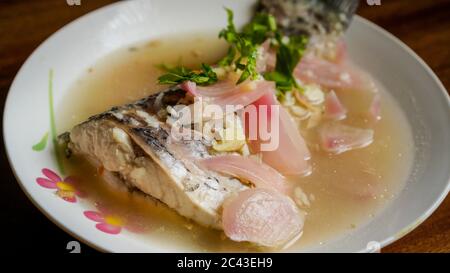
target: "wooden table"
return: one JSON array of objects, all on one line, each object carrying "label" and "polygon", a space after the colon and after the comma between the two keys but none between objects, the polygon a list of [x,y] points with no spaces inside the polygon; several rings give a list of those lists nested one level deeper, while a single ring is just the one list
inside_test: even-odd
[{"label": "wooden table", "polygon": [[[18,1],[2,0],[0,4],[0,101],[2,110],[8,90],[16,73],[25,60],[40,43],[61,27],[84,14],[115,1],[109,0],[81,0],[81,6],[70,6],[63,0]],[[381,6],[370,6],[362,0],[359,14],[386,29],[406,43],[426,61],[450,91],[450,0],[425,0],[419,1],[397,0],[381,0]],[[0,206],[2,210],[2,238],[1,243],[2,249],[15,252],[22,251],[42,251],[59,253],[66,252],[66,243],[74,239],[52,223],[34,207],[19,187],[8,164],[2,145],[1,161],[1,191]],[[408,235],[382,250],[386,252],[450,252],[450,196],[429,219]],[[94,250],[86,246],[82,246],[82,252],[94,252]]]}]

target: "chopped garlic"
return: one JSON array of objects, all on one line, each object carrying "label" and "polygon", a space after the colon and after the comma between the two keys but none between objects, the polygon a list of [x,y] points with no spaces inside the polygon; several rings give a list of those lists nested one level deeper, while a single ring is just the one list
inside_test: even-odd
[{"label": "chopped garlic", "polygon": [[213,149],[219,152],[240,152],[246,144],[244,132],[240,119],[235,114],[225,116],[225,128],[220,128],[216,130],[219,140],[213,142]]},{"label": "chopped garlic", "polygon": [[241,73],[237,72],[239,71],[232,71],[228,72],[228,80],[232,82],[237,82],[241,76]]},{"label": "chopped garlic", "polygon": [[344,82],[349,83],[351,82],[351,77],[349,73],[341,73],[339,79],[340,77],[340,80]]},{"label": "chopped garlic", "polygon": [[323,103],[325,98],[324,92],[321,90],[319,86],[315,85],[305,85],[304,88],[304,95],[309,102],[314,105],[317,105]]},{"label": "chopped garlic", "polygon": [[250,81],[248,82],[243,84],[243,85],[241,89],[243,92],[247,92],[252,91],[256,89],[256,85],[255,81]]},{"label": "chopped garlic", "polygon": [[289,91],[285,93],[281,101],[282,105],[286,106],[290,106],[295,105],[296,101],[292,91]]},{"label": "chopped garlic", "polygon": [[227,152],[240,151],[245,144],[246,144],[245,141],[233,140],[231,141],[219,141],[221,142],[214,141],[213,144],[213,149],[219,152]]},{"label": "chopped garlic", "polygon": [[292,115],[293,115],[301,120],[304,120],[310,117],[311,116],[311,112],[300,106],[294,105],[289,108]]},{"label": "chopped garlic", "polygon": [[246,156],[250,156],[250,152],[249,148],[247,144],[243,145],[243,146],[240,151],[241,155]]},{"label": "chopped garlic", "polygon": [[309,120],[308,119],[307,129],[310,129],[316,127],[320,122],[322,118],[322,110],[320,109],[315,109],[314,111],[313,109],[311,116]]},{"label": "chopped garlic", "polygon": [[168,114],[169,113],[172,117],[177,118],[178,116],[178,112],[171,106],[167,106],[166,110]]},{"label": "chopped garlic", "polygon": [[294,191],[295,202],[301,207],[310,207],[310,205],[311,205],[307,195],[304,192],[300,187],[296,187]]},{"label": "chopped garlic", "polygon": [[223,80],[226,79],[227,75],[227,71],[222,67],[214,67],[213,70],[216,74],[219,80]]}]

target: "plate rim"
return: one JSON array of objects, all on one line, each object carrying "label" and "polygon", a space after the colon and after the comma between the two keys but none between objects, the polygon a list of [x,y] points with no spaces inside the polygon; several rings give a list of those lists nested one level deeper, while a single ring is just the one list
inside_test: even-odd
[{"label": "plate rim", "polygon": [[[48,37],[29,55],[16,74],[10,86],[7,94],[3,111],[3,144],[5,148],[5,154],[12,172],[16,180],[20,187],[32,204],[52,222],[67,233],[74,238],[95,249],[102,252],[114,252],[112,247],[105,246],[98,240],[94,242],[86,238],[83,233],[72,229],[74,228],[67,226],[59,219],[49,214],[38,202],[27,189],[17,173],[15,166],[13,165],[8,145],[10,141],[6,133],[6,121],[9,115],[7,115],[11,106],[11,94],[26,64],[44,47],[57,35],[73,25],[88,18],[94,17],[98,13],[111,9],[118,8],[123,5],[127,5],[128,1],[114,3],[101,7],[75,19],[57,30]],[[437,85],[440,90],[440,94],[447,100],[447,110],[450,111],[450,97],[445,87],[439,78],[420,56],[398,38],[386,30],[372,22],[358,15],[357,14],[353,20],[370,28],[374,31],[379,33],[393,42],[403,50],[407,52],[421,66]],[[380,242],[381,247],[385,247],[405,236],[429,218],[442,203],[450,191],[450,177],[448,177],[446,188],[433,203],[428,206],[428,209],[412,222],[402,225],[401,231],[397,234],[387,238]],[[364,252],[364,249],[362,249],[356,252]]]}]

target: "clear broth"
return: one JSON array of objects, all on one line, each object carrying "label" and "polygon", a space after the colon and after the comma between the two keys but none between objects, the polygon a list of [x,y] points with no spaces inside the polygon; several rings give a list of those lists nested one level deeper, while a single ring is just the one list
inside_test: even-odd
[{"label": "clear broth", "polygon": [[[403,113],[390,94],[381,89],[382,105],[382,119],[374,125],[375,141],[369,147],[352,151],[339,155],[330,155],[312,148],[313,173],[310,177],[291,179],[290,183],[298,184],[310,198],[311,206],[305,209],[307,215],[302,238],[285,251],[295,251],[326,242],[340,236],[346,235],[368,222],[393,200],[404,186],[409,174],[413,159],[413,140],[410,128]],[[155,83],[160,72],[156,65],[163,63],[195,66],[201,63],[214,63],[226,53],[226,44],[218,40],[215,35],[202,34],[175,38],[169,37],[152,41],[121,49],[105,57],[91,67],[76,81],[58,109],[57,127],[62,132],[69,130],[75,125],[93,115],[107,110],[111,107],[134,101],[165,88]],[[68,173],[79,177],[81,187],[87,192],[90,202],[104,206],[116,214],[137,219],[145,231],[138,235],[140,239],[150,242],[160,242],[173,249],[182,249],[188,251],[210,251],[235,252],[263,250],[246,243],[238,243],[228,240],[222,232],[200,226],[182,217],[164,205],[140,194],[114,190],[101,180],[96,169],[90,166],[84,159],[75,157],[64,161]],[[339,97],[351,112],[345,123],[365,127],[369,126],[366,119],[357,114],[352,114],[352,109],[360,108],[354,92],[339,92]],[[379,190],[375,198],[362,197],[351,192],[368,183],[375,185]]]}]

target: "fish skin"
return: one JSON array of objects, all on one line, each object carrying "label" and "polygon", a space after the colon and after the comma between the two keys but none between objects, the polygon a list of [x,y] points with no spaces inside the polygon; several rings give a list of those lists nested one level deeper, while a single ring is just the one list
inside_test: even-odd
[{"label": "fish skin", "polygon": [[[222,229],[221,211],[224,200],[249,187],[237,179],[222,175],[218,173],[201,169],[194,164],[195,159],[205,158],[210,156],[207,142],[202,140],[176,140],[170,136],[170,127],[158,118],[158,112],[168,106],[189,103],[185,92],[177,87],[172,87],[167,90],[152,95],[133,103],[113,108],[106,112],[93,116],[86,121],[74,127],[71,131],[60,136],[60,140],[67,143],[68,154],[74,154],[84,156],[93,164],[103,166],[108,175],[104,177],[120,177],[123,184],[129,188],[137,189],[145,194],[157,199],[180,214],[205,226]],[[149,124],[142,116],[138,115],[138,111],[143,111],[156,120],[156,124]]]},{"label": "fish skin", "polygon": [[351,22],[353,16],[359,5],[359,0],[260,0],[257,7],[257,11],[268,13],[275,16],[279,29],[286,35],[290,36],[295,35],[304,35],[309,36],[333,34],[339,34],[347,29]]}]

